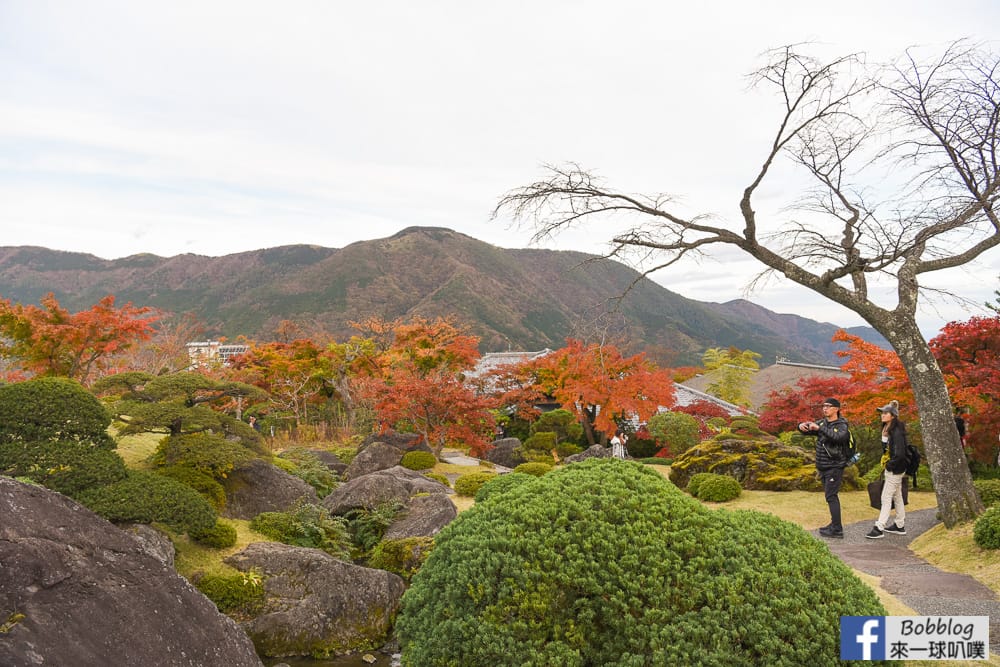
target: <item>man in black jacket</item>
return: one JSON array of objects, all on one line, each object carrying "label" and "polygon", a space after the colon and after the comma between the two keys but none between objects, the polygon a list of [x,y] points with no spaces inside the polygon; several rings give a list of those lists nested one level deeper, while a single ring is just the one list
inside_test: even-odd
[{"label": "man in black jacket", "polygon": [[843,538],[843,529],[841,517],[841,507],[838,493],[842,485],[844,468],[848,465],[846,452],[850,436],[847,422],[840,414],[840,401],[835,398],[827,398],[821,406],[824,417],[817,422],[813,421],[800,423],[798,427],[802,434],[816,436],[816,466],[823,482],[825,496],[831,516],[830,524],[819,529],[820,535],[830,538]]}]

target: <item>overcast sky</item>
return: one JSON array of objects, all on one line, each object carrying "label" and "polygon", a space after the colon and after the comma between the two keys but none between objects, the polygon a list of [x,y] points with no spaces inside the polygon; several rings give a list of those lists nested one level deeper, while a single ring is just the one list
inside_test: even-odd
[{"label": "overcast sky", "polygon": [[[775,100],[748,89],[745,75],[759,65],[762,51],[792,43],[816,42],[815,53],[842,54],[859,51],[881,60],[914,45],[942,46],[957,38],[991,39],[1000,23],[1000,3],[965,1],[718,2],[396,1],[218,1],[0,0],[0,246],[35,245],[116,258],[138,253],[221,255],[300,242],[330,247],[389,236],[408,226],[442,226],[503,247],[528,247],[532,232],[489,217],[500,196],[543,175],[541,164],[573,161],[595,171],[621,191],[678,194],[688,213],[711,213],[740,230],[738,198],[758,169],[775,124]],[[745,296],[765,307],[847,326],[863,323],[854,315],[797,286],[773,281],[746,296],[743,290],[758,266],[729,250],[697,265],[685,264],[654,276],[663,285],[691,299],[721,302]],[[1000,285],[1000,254],[996,250],[971,267],[941,276],[936,282],[982,305]],[[612,232],[598,227],[558,237],[543,247],[602,253]],[[944,322],[982,313],[945,301],[921,312],[921,328],[931,337]],[[767,184],[759,205],[763,212],[781,184]]]}]

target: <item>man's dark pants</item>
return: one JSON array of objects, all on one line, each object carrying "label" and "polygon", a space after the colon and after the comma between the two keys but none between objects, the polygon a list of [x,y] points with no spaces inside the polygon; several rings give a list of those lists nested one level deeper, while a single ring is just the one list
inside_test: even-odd
[{"label": "man's dark pants", "polygon": [[842,484],[844,471],[843,468],[832,468],[819,471],[822,476],[825,497],[828,504],[831,517],[831,528],[839,530],[842,529],[841,510],[840,500],[838,494]]}]

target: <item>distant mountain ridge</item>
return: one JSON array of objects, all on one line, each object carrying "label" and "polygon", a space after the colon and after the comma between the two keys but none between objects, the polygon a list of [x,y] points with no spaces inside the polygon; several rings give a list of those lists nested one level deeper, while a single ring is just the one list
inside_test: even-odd
[{"label": "distant mountain ridge", "polygon": [[[619,300],[639,274],[621,263],[573,251],[500,248],[445,228],[410,227],[388,238],[357,242],[340,249],[306,245],[285,246],[214,257],[187,254],[164,258],[146,253],[115,260],[30,246],[0,248],[0,297],[34,305],[50,290],[70,311],[87,308],[110,293],[118,300],[175,313],[192,312],[207,325],[211,335],[268,340],[283,319],[319,326],[342,338],[355,332],[348,323],[372,316],[387,318],[455,316],[481,338],[481,350],[561,348],[567,336],[586,338],[611,331],[629,352],[644,350],[665,364],[695,364],[706,347],[736,347],[761,353],[764,366],[780,357],[793,361],[839,365],[830,339],[839,327],[792,315],[781,315],[741,299],[721,304],[692,301],[644,278]],[[872,328],[861,327],[848,330],[881,345],[887,344]]]}]

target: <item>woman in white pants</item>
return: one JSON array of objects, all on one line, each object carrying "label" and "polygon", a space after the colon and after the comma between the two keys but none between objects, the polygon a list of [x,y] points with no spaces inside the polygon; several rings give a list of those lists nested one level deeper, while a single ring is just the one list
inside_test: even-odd
[{"label": "woman in white pants", "polygon": [[[885,481],[881,497],[881,510],[875,525],[866,537],[872,539],[882,538],[887,533],[905,535],[905,508],[902,493],[902,486],[906,477],[907,459],[907,438],[905,425],[898,419],[898,402],[894,400],[879,409],[882,426],[882,439],[885,452]],[[895,508],[895,519],[894,524],[888,525],[891,508]]]},{"label": "woman in white pants", "polygon": [[610,442],[612,449],[612,456],[615,458],[624,460],[627,456],[626,444],[628,437],[622,430],[617,430]]}]

